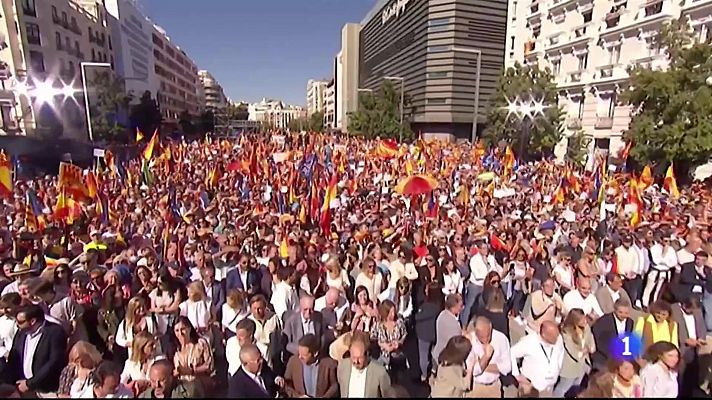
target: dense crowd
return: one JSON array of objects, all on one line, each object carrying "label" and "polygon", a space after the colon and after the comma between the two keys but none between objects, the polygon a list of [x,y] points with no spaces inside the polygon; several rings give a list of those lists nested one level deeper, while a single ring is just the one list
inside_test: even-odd
[{"label": "dense crowd", "polygon": [[0,211],[0,288],[0,396],[93,398],[288,397],[607,397],[611,398],[709,396],[712,371],[712,257],[710,189],[698,184],[678,190],[673,175],[658,179],[609,169],[604,159],[593,160],[591,171],[551,161],[518,162],[510,149],[419,141],[409,145],[316,134],[285,134],[192,142],[151,139],[137,158],[121,160],[108,151],[95,168],[79,172],[66,164],[57,176],[7,180],[7,163],[0,163],[0,193],[5,195]]}]

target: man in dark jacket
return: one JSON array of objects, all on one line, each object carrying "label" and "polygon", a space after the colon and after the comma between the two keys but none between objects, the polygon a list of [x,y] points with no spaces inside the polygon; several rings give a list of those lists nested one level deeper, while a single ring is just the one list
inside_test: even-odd
[{"label": "man in dark jacket", "polygon": [[415,332],[418,340],[419,362],[421,373],[421,381],[426,382],[428,377],[431,351],[436,341],[436,322],[439,315],[442,310],[441,300],[442,296],[438,283],[432,283],[426,287],[426,300],[415,314]]},{"label": "man in dark jacket", "polygon": [[604,315],[595,322],[592,327],[592,332],[596,346],[596,352],[590,356],[594,370],[602,371],[606,370],[608,361],[611,359],[610,346],[614,339],[620,335],[632,332],[634,327],[634,323],[630,317],[630,309],[631,305],[629,301],[620,297],[619,299],[614,302],[614,312]]},{"label": "man in dark jacket", "polygon": [[275,398],[278,389],[284,386],[284,382],[283,378],[277,376],[264,361],[260,352],[256,345],[252,344],[248,344],[241,348],[240,353],[241,366],[237,371],[229,380],[228,398]]},{"label": "man in dark jacket", "polygon": [[203,390],[194,382],[188,382],[177,379],[173,375],[174,365],[168,360],[158,360],[152,364],[149,373],[149,379],[151,387],[140,394],[139,398],[169,398],[173,399],[182,398],[200,398],[204,396]]},{"label": "man in dark jacket", "polygon": [[16,322],[19,330],[14,339],[8,358],[8,367],[4,374],[5,381],[10,384],[15,384],[22,395],[26,396],[34,392],[52,392],[58,389],[60,374],[67,362],[67,337],[64,329],[59,325],[45,321],[44,310],[38,305],[29,305],[21,308],[16,317]]}]

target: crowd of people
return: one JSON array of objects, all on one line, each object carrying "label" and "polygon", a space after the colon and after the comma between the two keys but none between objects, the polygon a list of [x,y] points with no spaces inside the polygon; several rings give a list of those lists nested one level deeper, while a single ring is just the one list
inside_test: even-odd
[{"label": "crowd of people", "polygon": [[419,140],[411,144],[309,133],[288,133],[192,142],[151,139],[137,158],[120,160],[107,151],[105,159],[79,176],[67,173],[11,182],[0,208],[0,288],[0,395],[6,397],[139,398],[410,397],[708,397],[712,374],[712,235],[709,188],[699,183],[670,191],[670,181],[609,170],[604,159],[594,160],[592,170],[547,160],[519,162],[510,149]]}]

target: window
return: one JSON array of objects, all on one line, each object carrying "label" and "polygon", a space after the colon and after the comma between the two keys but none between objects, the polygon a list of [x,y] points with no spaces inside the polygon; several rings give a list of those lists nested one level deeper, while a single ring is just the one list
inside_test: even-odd
[{"label": "window", "polygon": [[96,54],[94,48],[92,48],[91,51],[91,58],[92,62],[96,62],[97,61],[96,58]]},{"label": "window", "polygon": [[596,139],[595,140],[595,148],[598,149],[605,150],[609,150],[610,146],[610,139],[608,138],[598,138]]},{"label": "window", "polygon": [[37,45],[41,45],[39,25],[32,23],[27,22],[26,25],[26,29],[27,39],[28,43]]},{"label": "window", "polygon": [[662,11],[662,7],[663,5],[662,0],[658,1],[658,2],[648,6],[645,9],[645,15],[646,17],[654,15],[659,13]]},{"label": "window", "polygon": [[427,101],[428,104],[444,104],[446,103],[446,99],[444,98],[431,98],[427,99]]},{"label": "window", "polygon": [[58,12],[56,6],[53,5],[51,8],[51,11],[52,15],[54,21],[58,20]]},{"label": "window", "polygon": [[448,73],[443,71],[440,71],[436,72],[432,72],[428,73],[428,78],[436,79],[439,78],[443,78],[447,77]]},{"label": "window", "polygon": [[577,56],[578,60],[578,71],[582,71],[586,69],[587,68],[588,56],[588,52]]},{"label": "window", "polygon": [[88,27],[88,36],[90,41],[94,40],[93,39],[93,31],[91,27]]},{"label": "window", "polygon": [[582,120],[584,113],[585,99],[585,95],[581,95],[577,100],[577,117]]},{"label": "window", "polygon": [[68,24],[68,21],[66,12],[62,12],[62,23],[66,25]]},{"label": "window", "polygon": [[615,92],[612,93],[602,93],[598,99],[597,110],[597,117],[605,117],[612,118],[614,115],[617,97]]},{"label": "window", "polygon": [[513,14],[512,20],[513,22],[516,21],[517,9],[517,3],[515,0],[512,4],[513,11],[512,12],[512,16]]},{"label": "window", "polygon": [[433,19],[428,21],[428,25],[432,27],[433,26],[437,26],[446,25],[450,23],[451,22],[450,18],[440,18],[438,19]]},{"label": "window", "polygon": [[109,34],[108,39],[109,50],[113,50],[112,48],[112,44],[111,37]]},{"label": "window", "polygon": [[608,106],[607,115],[610,119],[614,117],[615,109],[617,101],[617,94],[614,92],[608,96]]},{"label": "window", "polygon": [[449,47],[447,46],[431,46],[427,48],[427,51],[431,53],[440,52],[444,52],[449,50]]},{"label": "window", "polygon": [[23,11],[25,15],[34,16],[36,17],[36,15],[35,0],[22,0],[22,3]]},{"label": "window", "polygon": [[447,25],[437,25],[435,26],[430,26],[428,29],[429,32],[441,32],[445,31],[449,29],[449,26]]},{"label": "window", "polygon": [[72,27],[76,27],[77,26],[77,22],[75,17],[72,17],[71,20],[71,25]]},{"label": "window", "polygon": [[616,64],[620,61],[620,45],[615,46],[609,47],[609,62],[611,65]]},{"label": "window", "polygon": [[591,10],[584,13],[583,14],[583,21],[584,23],[588,23],[592,21],[592,10]]},{"label": "window", "polygon": [[32,51],[32,49],[29,53],[30,63],[30,67],[33,72],[41,73],[45,72],[45,68],[43,54],[38,51]]},{"label": "window", "polygon": [[58,32],[55,33],[56,44],[56,48],[57,50],[61,50],[62,48],[62,41],[61,34]]},{"label": "window", "polygon": [[656,56],[660,54],[662,50],[659,36],[658,36],[651,38],[648,44],[648,55],[651,56]]},{"label": "window", "polygon": [[515,46],[515,36],[511,36],[511,39],[510,44],[511,42],[510,50],[514,50]]},{"label": "window", "polygon": [[75,54],[78,56],[80,56],[81,52],[80,47],[78,41],[75,41],[74,46],[75,50]]},{"label": "window", "polygon": [[68,66],[68,73],[72,76],[76,75],[75,74],[75,64],[71,61],[69,61]]},{"label": "window", "polygon": [[70,52],[71,52],[71,42],[69,37],[65,37],[65,42],[63,47],[65,51]]},{"label": "window", "polygon": [[560,74],[561,66],[561,60],[559,59],[555,59],[557,60],[552,60],[551,65],[552,63],[552,69],[555,75],[556,73],[556,75]]}]

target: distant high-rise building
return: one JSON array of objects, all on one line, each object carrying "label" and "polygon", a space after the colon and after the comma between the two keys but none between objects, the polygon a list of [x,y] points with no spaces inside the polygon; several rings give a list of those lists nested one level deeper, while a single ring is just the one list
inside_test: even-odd
[{"label": "distant high-rise building", "polygon": [[200,70],[198,74],[204,94],[204,106],[205,110],[221,114],[225,112],[228,106],[228,100],[221,85],[218,82],[207,70]]},{"label": "distant high-rise building", "polygon": [[356,111],[358,107],[359,67],[359,33],[362,27],[358,24],[352,23],[348,23],[343,26],[341,33],[341,49],[337,55],[335,61],[335,128],[344,132],[348,132],[349,113]]},{"label": "distant high-rise building", "polygon": [[306,110],[308,117],[318,112],[323,112],[325,90],[328,83],[328,81],[324,80],[309,80],[307,84],[307,103]]},{"label": "distant high-rise building", "polygon": [[[509,9],[506,65],[517,63],[551,68],[559,91],[559,106],[566,110],[564,137],[579,131],[592,138],[590,153],[615,154],[623,147],[622,134],[630,124],[631,107],[619,104],[619,95],[627,87],[629,66],[641,65],[655,69],[667,67],[666,54],[657,40],[664,24],[674,19],[687,20],[691,25],[695,39],[703,41],[711,39],[712,17],[712,2],[697,0],[667,0],[573,1],[509,0]],[[557,156],[563,157],[567,147],[565,138],[556,149]]]},{"label": "distant high-rise building", "polygon": [[324,115],[324,128],[329,129],[335,129],[335,111],[336,101],[335,80],[331,79],[326,86],[324,99],[323,103]]}]

